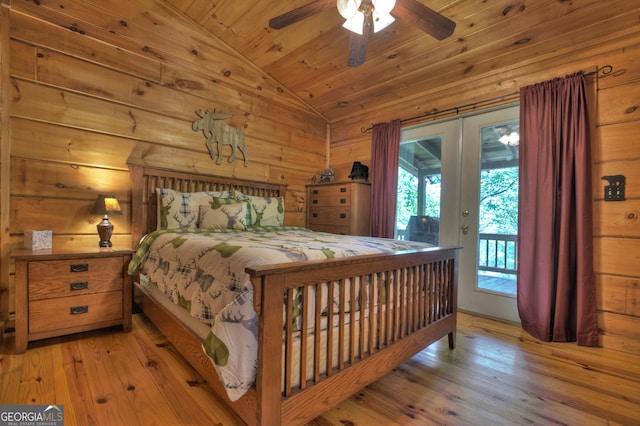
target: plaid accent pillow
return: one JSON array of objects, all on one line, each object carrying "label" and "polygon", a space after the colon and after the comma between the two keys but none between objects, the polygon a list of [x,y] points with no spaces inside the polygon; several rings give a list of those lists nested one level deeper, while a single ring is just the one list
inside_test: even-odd
[{"label": "plaid accent pillow", "polygon": [[199,206],[212,203],[214,198],[231,198],[231,191],[196,192],[190,193],[182,192],[164,188],[156,188],[156,192],[158,196],[158,229],[196,228],[199,215]]}]

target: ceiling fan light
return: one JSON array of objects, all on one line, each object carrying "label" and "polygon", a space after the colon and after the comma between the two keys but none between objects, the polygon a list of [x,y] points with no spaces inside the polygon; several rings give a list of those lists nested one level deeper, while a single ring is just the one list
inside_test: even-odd
[{"label": "ceiling fan light", "polygon": [[339,12],[343,18],[347,20],[351,19],[358,14],[358,11],[360,7],[362,0],[337,0],[337,7]]},{"label": "ceiling fan light", "polygon": [[379,13],[381,15],[388,15],[393,9],[395,5],[396,1],[397,0],[372,0],[372,3],[375,12]]},{"label": "ceiling fan light", "polygon": [[374,29],[374,34],[382,30],[388,26],[396,20],[388,13],[384,14],[380,14],[376,9],[372,14],[373,25]]},{"label": "ceiling fan light", "polygon": [[351,31],[360,35],[363,35],[364,19],[364,13],[356,13],[352,18],[348,19],[344,22],[343,27]]}]

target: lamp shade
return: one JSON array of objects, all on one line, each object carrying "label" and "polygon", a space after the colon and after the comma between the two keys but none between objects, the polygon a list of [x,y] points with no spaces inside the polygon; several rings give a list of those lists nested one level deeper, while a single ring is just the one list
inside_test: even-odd
[{"label": "lamp shade", "polygon": [[104,195],[102,194],[98,196],[91,213],[103,215],[107,214],[118,215],[122,215],[122,211],[117,198],[113,195]]}]

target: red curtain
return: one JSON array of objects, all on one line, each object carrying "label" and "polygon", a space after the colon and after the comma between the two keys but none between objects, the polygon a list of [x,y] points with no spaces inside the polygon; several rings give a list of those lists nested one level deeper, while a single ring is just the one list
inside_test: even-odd
[{"label": "red curtain", "polygon": [[395,230],[395,215],[397,191],[401,120],[394,120],[388,123],[380,123],[373,126],[372,133],[371,174],[371,220],[370,231],[372,237],[394,238]]},{"label": "red curtain", "polygon": [[544,341],[576,341],[579,345],[598,346],[598,338],[593,261],[590,135],[586,88],[582,72],[520,89],[520,164],[518,266],[518,308],[523,328],[534,337]]}]

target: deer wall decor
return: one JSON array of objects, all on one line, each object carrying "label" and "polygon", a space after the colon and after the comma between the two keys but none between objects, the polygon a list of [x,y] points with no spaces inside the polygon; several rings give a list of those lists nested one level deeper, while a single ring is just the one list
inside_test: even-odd
[{"label": "deer wall decor", "polygon": [[[242,129],[229,126],[224,120],[232,116],[227,113],[200,109],[195,112],[200,118],[192,123],[192,127],[193,131],[202,131],[204,135],[207,139],[206,144],[212,159],[216,160],[216,164],[220,165],[222,161],[222,149],[224,145],[230,145],[233,149],[228,161],[230,163],[235,161],[237,150],[242,152],[244,159],[244,166],[248,167],[248,158],[245,143],[245,137]],[[214,144],[216,145],[215,151]]]}]

